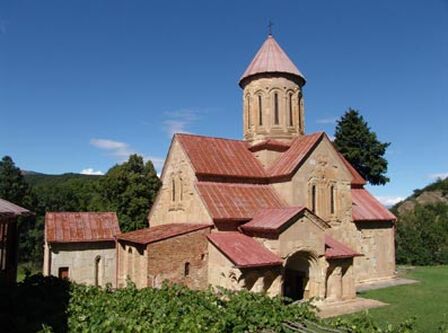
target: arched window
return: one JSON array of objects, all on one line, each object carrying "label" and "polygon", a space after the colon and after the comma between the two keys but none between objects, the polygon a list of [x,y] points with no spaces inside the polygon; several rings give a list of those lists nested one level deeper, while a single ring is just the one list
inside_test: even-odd
[{"label": "arched window", "polygon": [[190,272],[190,263],[188,262],[186,262],[184,266],[184,274],[185,278],[187,276],[189,276]]},{"label": "arched window", "polygon": [[251,107],[250,102],[250,96],[246,96],[246,100],[247,114],[247,128],[250,129],[251,125],[251,112],[250,105]]},{"label": "arched window", "polygon": [[299,129],[301,128],[302,124],[302,94],[303,93],[299,92],[298,99],[298,123]]},{"label": "arched window", "polygon": [[94,266],[94,282],[95,286],[99,286],[101,281],[100,280],[100,272],[101,256],[97,256],[95,257]]},{"label": "arched window", "polygon": [[261,126],[263,125],[263,121],[262,104],[262,99],[261,95],[258,95],[258,104],[259,120],[259,125]]},{"label": "arched window", "polygon": [[292,99],[293,95],[291,94],[289,94],[289,104],[288,102],[289,108],[289,126],[293,126],[293,108]]},{"label": "arched window", "polygon": [[316,185],[312,185],[311,190],[311,209],[313,213],[316,213]]},{"label": "arched window", "polygon": [[335,186],[333,185],[331,185],[330,190],[330,210],[331,214],[334,214],[335,212]]},{"label": "arched window", "polygon": [[182,201],[183,201],[183,182],[182,178],[179,177],[179,200]]},{"label": "arched window", "polygon": [[176,200],[176,185],[174,177],[173,177],[171,181],[172,188],[171,191],[171,196],[172,202],[175,202]]},{"label": "arched window", "polygon": [[127,275],[128,279],[133,280],[133,252],[131,247],[128,248],[127,263]]},{"label": "arched window", "polygon": [[278,125],[279,123],[279,108],[278,93],[274,93],[274,121],[275,125]]}]

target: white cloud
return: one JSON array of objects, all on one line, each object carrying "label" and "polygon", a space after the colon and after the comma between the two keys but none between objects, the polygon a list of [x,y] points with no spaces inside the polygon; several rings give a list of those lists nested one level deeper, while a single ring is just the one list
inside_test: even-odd
[{"label": "white cloud", "polygon": [[404,197],[398,196],[375,196],[377,200],[379,200],[384,206],[389,207],[390,207],[405,199]]},{"label": "white cloud", "polygon": [[81,170],[81,172],[79,173],[86,175],[104,175],[104,173],[103,172],[99,170],[95,170],[92,168],[88,168]]},{"label": "white cloud", "polygon": [[189,109],[182,109],[180,110],[170,112],[166,112],[167,119],[163,123],[165,130],[168,134],[170,138],[176,133],[189,133],[187,129],[191,124],[199,119],[199,112],[195,110]]},{"label": "white cloud", "polygon": [[446,173],[439,173],[431,174],[430,173],[429,178],[437,180],[435,179],[443,179],[448,178],[448,172],[444,172]]},{"label": "white cloud", "polygon": [[117,158],[121,161],[125,160],[132,154],[136,153],[128,144],[123,142],[106,139],[93,139],[89,142],[97,148],[109,151],[111,155]]},{"label": "white cloud", "polygon": [[318,119],[317,118],[316,123],[321,124],[335,124],[337,120],[337,117],[327,117],[329,118],[324,118]]},{"label": "white cloud", "polygon": [[[109,155],[112,156],[120,162],[126,161],[131,154],[137,154],[143,156],[145,162],[151,160],[156,170],[159,171],[162,169],[165,159],[155,156],[145,155],[139,152],[134,149],[128,144],[124,142],[107,139],[97,139],[95,138],[90,140],[90,144],[98,148],[109,152]],[[94,170],[89,168],[82,171]]]}]

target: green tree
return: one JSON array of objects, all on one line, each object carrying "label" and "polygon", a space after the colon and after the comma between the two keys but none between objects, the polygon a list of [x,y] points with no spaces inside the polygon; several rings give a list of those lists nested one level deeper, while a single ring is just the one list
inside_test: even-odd
[{"label": "green tree", "polygon": [[373,185],[383,185],[391,180],[386,175],[388,162],[384,157],[386,150],[390,143],[383,143],[378,140],[376,133],[371,130],[359,111],[350,108],[337,122],[334,144],[339,151],[355,168],[365,179]]},{"label": "green tree", "polygon": [[25,181],[21,171],[15,164],[11,157],[5,155],[0,162],[0,198],[4,199],[19,205],[23,205],[25,201],[25,198],[28,193],[29,189],[28,185]]},{"label": "green tree", "polygon": [[161,184],[151,161],[144,163],[142,157],[135,154],[130,156],[128,161],[122,164],[113,166],[106,174],[101,181],[100,188],[101,194],[107,209],[117,212],[120,223],[121,232],[125,232],[148,227],[147,216],[150,208],[157,192]]}]

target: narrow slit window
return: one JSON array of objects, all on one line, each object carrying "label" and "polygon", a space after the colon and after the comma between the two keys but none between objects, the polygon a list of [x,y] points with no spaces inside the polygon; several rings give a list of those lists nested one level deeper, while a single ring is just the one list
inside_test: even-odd
[{"label": "narrow slit window", "polygon": [[251,125],[251,117],[250,102],[250,98],[248,95],[247,100],[247,128],[250,129]]},{"label": "narrow slit window", "polygon": [[275,93],[274,96],[274,122],[277,126],[279,123],[279,108],[278,97],[278,93]]},{"label": "narrow slit window", "polygon": [[176,187],[175,180],[173,177],[172,182],[172,189],[171,193],[172,191],[171,196],[172,202],[175,202],[176,198]]},{"label": "narrow slit window", "polygon": [[333,184],[330,189],[330,208],[331,214],[334,214],[335,212],[335,188]]},{"label": "narrow slit window", "polygon": [[258,97],[258,103],[259,119],[259,125],[261,126],[263,125],[263,121],[262,104],[262,98],[260,94]]},{"label": "narrow slit window", "polygon": [[179,178],[179,193],[180,201],[183,201],[183,182],[182,178]]},{"label": "narrow slit window", "polygon": [[316,185],[312,185],[311,192],[311,209],[313,213],[316,213]]},{"label": "narrow slit window", "polygon": [[298,123],[299,129],[300,129],[302,122],[302,112],[301,108],[302,109],[301,105],[302,99],[302,95],[303,94],[299,93],[298,98]]},{"label": "narrow slit window", "polygon": [[190,263],[188,262],[186,262],[184,266],[184,274],[185,278],[187,276],[189,276],[190,272]]},{"label": "narrow slit window", "polygon": [[293,126],[293,111],[292,98],[292,94],[289,94],[289,125],[292,126]]}]

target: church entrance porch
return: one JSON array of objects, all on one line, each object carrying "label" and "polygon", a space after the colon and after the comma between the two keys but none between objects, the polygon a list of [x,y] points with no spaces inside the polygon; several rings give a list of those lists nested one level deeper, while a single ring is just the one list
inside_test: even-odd
[{"label": "church entrance porch", "polygon": [[314,296],[313,285],[314,272],[317,263],[316,258],[313,254],[309,252],[299,251],[290,256],[286,261],[284,269],[283,284],[283,296],[291,299],[295,301],[297,300],[308,299]]}]

